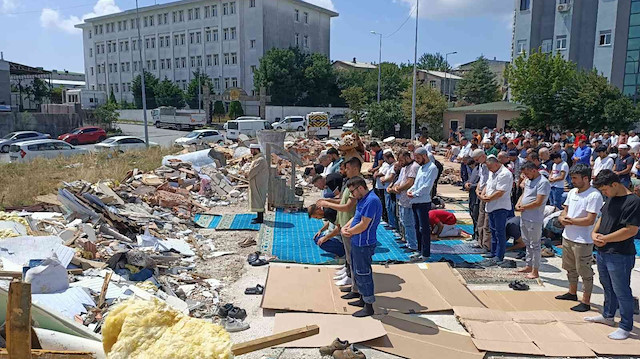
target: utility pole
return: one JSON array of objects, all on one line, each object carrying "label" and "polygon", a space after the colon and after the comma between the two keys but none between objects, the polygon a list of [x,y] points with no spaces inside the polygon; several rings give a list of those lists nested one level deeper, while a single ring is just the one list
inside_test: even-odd
[{"label": "utility pole", "polygon": [[379,37],[379,48],[378,75],[378,81],[377,98],[377,102],[379,105],[381,98],[381,61],[382,41],[382,37],[383,35],[374,31],[371,31],[371,34],[378,35]]},{"label": "utility pole", "polygon": [[418,37],[418,31],[419,9],[419,0],[416,0],[416,17],[415,32],[414,55],[413,78],[412,101],[412,107],[411,130],[411,139],[415,138],[416,130],[416,100],[417,78],[417,59]]},{"label": "utility pole", "polygon": [[201,113],[201,75],[200,69],[198,69],[198,106],[199,112],[197,113]]},{"label": "utility pole", "polygon": [[142,99],[143,111],[144,131],[145,143],[148,149],[149,145],[148,122],[147,117],[146,93],[145,82],[145,76],[144,61],[142,55],[142,42],[140,30],[140,21],[138,7],[138,0],[136,0],[136,25],[138,36],[138,46],[140,58],[140,66],[142,71],[141,78],[141,85]]}]

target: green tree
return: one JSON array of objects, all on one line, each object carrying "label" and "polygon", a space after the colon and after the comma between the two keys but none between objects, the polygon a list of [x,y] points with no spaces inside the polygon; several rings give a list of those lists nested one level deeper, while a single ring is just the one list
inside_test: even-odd
[{"label": "green tree", "polygon": [[438,52],[433,54],[429,53],[423,53],[418,60],[418,69],[429,70],[448,72],[451,68],[450,64],[446,61],[444,56]]},{"label": "green tree", "polygon": [[[184,96],[187,103],[191,109],[196,109],[200,108],[198,101],[201,97],[204,92],[205,91],[201,88],[206,85],[213,89],[213,83],[210,77],[206,74],[198,70],[193,73],[193,77],[190,82],[187,89],[186,93]],[[203,108],[203,104],[200,104]]]},{"label": "green tree", "polygon": [[488,61],[481,55],[472,65],[470,70],[463,79],[459,81],[457,92],[459,98],[460,98],[467,102],[474,104],[480,104],[497,101],[500,99],[500,94],[495,75],[491,72]]},{"label": "green tree", "polygon": [[336,86],[336,80],[333,68],[330,60],[324,55],[316,53],[309,56],[304,63],[304,82],[306,86],[306,90],[303,94],[300,104],[310,106],[327,106],[332,104],[338,97],[339,92]]},{"label": "green tree", "polygon": [[393,100],[383,100],[379,103],[372,103],[368,108],[368,113],[365,121],[369,129],[373,131],[373,136],[383,137],[394,134],[394,127],[396,123],[400,123],[402,127],[407,127],[409,123],[406,116],[403,113],[400,102]]},{"label": "green tree", "polygon": [[[155,90],[158,84],[158,79],[151,73],[145,70],[144,72],[145,78],[145,87],[146,103],[147,109],[153,109],[159,107],[157,106],[156,95]],[[141,84],[142,80],[140,74],[132,81],[132,89],[134,96],[135,107],[139,109],[143,108],[142,103],[142,86]]]},{"label": "green tree", "polygon": [[184,93],[176,84],[166,78],[157,84],[155,90],[157,101],[158,106],[171,106],[175,107],[179,109],[185,107]]},{"label": "green tree", "polygon": [[285,49],[273,48],[267,51],[264,56],[260,59],[260,63],[254,74],[255,91],[259,91],[260,87],[265,87],[271,98],[271,104],[279,106],[282,105],[297,105],[302,98],[303,94],[306,90],[304,73],[305,71],[305,55],[297,47]]},{"label": "green tree", "polygon": [[108,102],[113,104],[117,104],[117,101],[115,97],[113,89],[111,89],[110,94],[108,101]]},{"label": "green tree", "polygon": [[63,89],[59,87],[56,87],[51,89],[50,94],[50,99],[51,103],[60,104],[64,103],[63,102]]},{"label": "green tree", "polygon": [[116,103],[109,102],[105,104],[98,107],[95,112],[95,116],[97,121],[100,126],[106,129],[111,129],[114,122],[118,120],[118,113],[117,111],[118,107]]},{"label": "green tree", "polygon": [[[435,139],[440,139],[442,135],[442,128],[443,114],[447,107],[447,103],[446,98],[437,90],[432,88],[424,83],[416,88],[416,128],[420,128],[426,126],[429,131],[429,135]],[[404,115],[408,120],[409,126],[412,113],[412,89],[410,88],[403,93],[402,108]]]},{"label": "green tree", "polygon": [[213,115],[217,117],[218,118],[218,122],[225,114],[225,110],[223,102],[219,100],[218,100],[214,102]]},{"label": "green tree", "polygon": [[367,100],[366,93],[362,87],[354,86],[355,87],[350,87],[342,91],[341,96],[349,107],[349,111],[348,116],[356,121],[357,124],[360,124],[364,110]]},{"label": "green tree", "polygon": [[35,103],[39,105],[43,103],[44,99],[49,97],[50,95],[49,89],[49,85],[43,80],[39,78],[34,78],[32,82],[31,86],[25,87],[25,92],[32,98]]},{"label": "green tree", "polygon": [[241,103],[238,101],[232,101],[229,105],[229,110],[228,114],[229,118],[233,119],[237,119],[236,118],[244,115],[244,112]]}]

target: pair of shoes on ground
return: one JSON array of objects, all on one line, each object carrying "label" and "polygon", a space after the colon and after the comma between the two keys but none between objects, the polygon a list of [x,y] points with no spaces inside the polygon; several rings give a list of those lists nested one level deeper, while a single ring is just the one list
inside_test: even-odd
[{"label": "pair of shoes on ground", "polygon": [[241,248],[245,248],[250,247],[257,244],[257,243],[254,238],[247,238],[238,242],[238,243]]},{"label": "pair of shoes on ground", "polygon": [[250,287],[245,289],[244,294],[247,295],[262,295],[264,292],[264,286],[260,284],[258,284],[254,287]]},{"label": "pair of shoes on ground", "polygon": [[226,331],[229,332],[238,332],[246,330],[250,328],[250,324],[242,320],[228,317],[223,320],[223,325]]},{"label": "pair of shoes on ground", "polygon": [[489,256],[484,260],[478,263],[481,267],[487,268],[491,267],[512,268],[516,268],[517,266],[515,262],[516,261],[503,259],[504,260],[499,260],[494,256]]},{"label": "pair of shoes on ground", "polygon": [[366,359],[366,356],[360,351],[347,341],[342,341],[337,337],[329,346],[321,347],[320,350],[320,354],[323,356],[331,356],[335,359]]},{"label": "pair of shoes on ground", "polygon": [[349,298],[353,298],[357,295],[357,300],[346,303],[353,306],[362,308],[351,315],[358,318],[372,316],[374,313],[373,305],[369,303],[364,302],[362,296],[355,294],[347,296],[352,293],[348,293],[348,295],[341,296],[345,299]]},{"label": "pair of shoes on ground", "polygon": [[530,289],[528,285],[522,281],[518,280],[512,281],[514,282],[509,283],[509,287],[514,290],[519,291],[525,291]]},{"label": "pair of shoes on ground", "polygon": [[261,252],[257,251],[248,255],[247,260],[250,265],[255,267],[257,266],[261,266],[265,265],[269,263],[269,259],[260,258]]},{"label": "pair of shoes on ground", "polygon": [[[564,293],[566,294],[559,295],[554,298],[558,300],[575,301],[579,301],[577,295],[578,294]],[[587,312],[591,310],[590,304],[586,304],[581,302],[579,304],[569,309],[573,310],[571,311],[582,312]]]},{"label": "pair of shoes on ground", "polygon": [[241,320],[245,319],[248,316],[245,310],[235,306],[231,302],[219,307],[216,314],[222,318],[229,318]]},{"label": "pair of shoes on ground", "polygon": [[353,285],[352,277],[351,279],[348,275],[347,277],[346,269],[344,273],[345,274],[338,276],[334,277],[334,280],[336,280],[335,285],[340,287],[343,286],[349,286]]},{"label": "pair of shoes on ground", "polygon": [[[614,318],[606,318],[601,315],[590,317],[585,317],[584,320],[588,322],[604,324],[610,326],[615,326],[615,322]],[[608,335],[608,338],[614,340],[624,340],[628,338],[632,332],[619,328],[613,332]]]}]

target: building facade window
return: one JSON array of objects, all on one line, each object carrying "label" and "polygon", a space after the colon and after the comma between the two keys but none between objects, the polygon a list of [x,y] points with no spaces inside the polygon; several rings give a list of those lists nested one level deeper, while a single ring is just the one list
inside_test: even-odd
[{"label": "building facade window", "polygon": [[218,66],[219,64],[219,56],[218,54],[214,54],[213,57],[213,64],[214,66]]},{"label": "building facade window", "polygon": [[223,3],[222,5],[223,11],[223,15],[227,15],[229,14],[229,10],[228,3]]},{"label": "building facade window", "polygon": [[253,40],[250,40],[250,48],[253,48],[251,49],[255,48],[256,44],[256,40],[255,39],[251,39]]},{"label": "building facade window", "polygon": [[236,4],[236,2],[230,2],[229,5],[229,13],[231,14],[235,14]]},{"label": "building facade window", "polygon": [[566,50],[567,46],[567,36],[565,35],[561,35],[556,37],[556,50]]},{"label": "building facade window", "polygon": [[216,28],[212,33],[213,33],[213,41],[215,42],[219,41],[219,32]]},{"label": "building facade window", "polygon": [[205,40],[206,42],[210,42],[212,41],[211,34],[211,30],[206,30],[205,33]]},{"label": "building facade window", "polygon": [[303,16],[304,18],[304,22],[305,24],[309,24],[309,14],[308,12],[304,12]]},{"label": "building facade window", "polygon": [[233,52],[235,53],[231,53],[231,64],[237,64],[237,53]]},{"label": "building facade window", "polygon": [[429,83],[430,88],[436,88],[437,86],[437,82],[434,80],[430,80]]},{"label": "building facade window", "polygon": [[89,48],[89,57],[93,57],[93,48]]},{"label": "building facade window", "polygon": [[224,87],[225,89],[229,88],[230,84],[230,78],[225,78],[224,81]]},{"label": "building facade window", "polygon": [[252,8],[256,6],[256,0],[250,0],[249,8],[250,7]]},{"label": "building facade window", "polygon": [[297,22],[299,22],[300,14],[299,15],[299,11],[300,10],[296,9],[294,11],[294,20]]},{"label": "building facade window", "polygon": [[229,40],[229,30],[228,28],[224,28],[223,31],[223,38],[225,41]]},{"label": "building facade window", "polygon": [[192,19],[193,21],[193,9],[188,9],[188,13],[187,20],[191,21]]},{"label": "building facade window", "polygon": [[231,86],[234,87],[238,87],[238,81],[236,77],[233,77],[231,80]]},{"label": "building facade window", "polygon": [[195,20],[199,20],[200,18],[200,8],[195,8],[194,11],[194,18]]},{"label": "building facade window", "polygon": [[204,14],[204,18],[209,18],[210,10],[210,6],[204,6],[204,11],[203,9]]},{"label": "building facade window", "polygon": [[300,42],[299,36],[300,37],[298,33],[295,34],[294,42],[295,46],[299,46],[300,45],[299,41]]},{"label": "building facade window", "polygon": [[232,27],[231,29],[230,27],[230,38],[231,40],[235,40],[236,38],[236,27]]},{"label": "building facade window", "polygon": [[517,49],[517,54],[525,54],[526,56],[526,50],[527,44],[526,40],[518,40],[517,42],[517,46],[516,51]]},{"label": "building facade window", "polygon": [[251,65],[250,70],[251,68],[251,73],[255,73],[255,72],[257,69],[256,65]]},{"label": "building facade window", "polygon": [[230,63],[230,54],[228,53],[224,53],[224,63],[225,65],[229,65]]},{"label": "building facade window", "polygon": [[215,89],[219,89],[220,87],[220,82],[219,78],[215,78],[214,81],[214,87]]},{"label": "building facade window", "polygon": [[525,11],[530,9],[530,0],[520,0],[520,11]]},{"label": "building facade window", "polygon": [[218,14],[217,9],[217,5],[212,5],[211,10],[211,15],[212,17],[216,17]]},{"label": "building facade window", "polygon": [[553,50],[553,40],[551,39],[546,39],[542,41],[541,50],[542,53],[551,53]]},{"label": "building facade window", "polygon": [[606,30],[604,31],[600,31],[599,36],[599,46],[610,46],[612,42],[612,31],[610,30]]},{"label": "building facade window", "polygon": [[309,36],[307,35],[305,35],[303,39],[303,47],[305,48],[309,48]]},{"label": "building facade window", "polygon": [[212,66],[212,55],[206,55],[206,66]]}]

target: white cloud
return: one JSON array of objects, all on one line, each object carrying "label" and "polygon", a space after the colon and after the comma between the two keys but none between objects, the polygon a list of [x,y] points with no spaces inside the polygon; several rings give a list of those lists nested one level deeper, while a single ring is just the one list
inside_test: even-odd
[{"label": "white cloud", "polygon": [[14,12],[18,7],[18,0],[2,0],[0,4],[0,14]]},{"label": "white cloud", "polygon": [[334,5],[332,0],[304,0],[304,1],[314,5],[322,7],[330,10],[335,11],[336,9]]},{"label": "white cloud", "polygon": [[80,33],[81,30],[74,27],[76,25],[82,23],[85,19],[120,12],[120,8],[115,4],[115,0],[98,0],[94,6],[92,12],[84,14],[80,17],[73,15],[67,17],[63,17],[58,10],[47,8],[43,8],[40,18],[41,26],[45,28],[56,28],[69,33]]},{"label": "white cloud", "polygon": [[[419,13],[421,18],[437,19],[450,18],[475,17],[483,15],[491,15],[500,16],[513,13],[513,6],[507,1],[499,0],[421,0],[420,3]],[[407,5],[412,9],[415,5],[417,0],[397,0]]]}]

